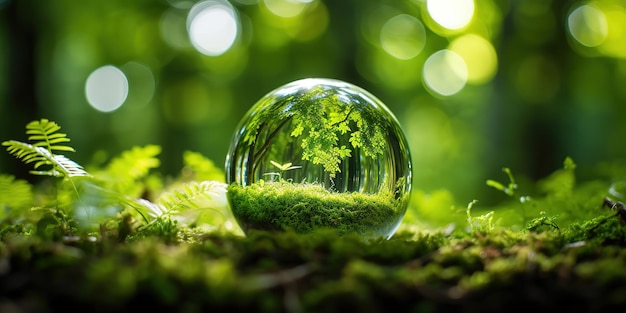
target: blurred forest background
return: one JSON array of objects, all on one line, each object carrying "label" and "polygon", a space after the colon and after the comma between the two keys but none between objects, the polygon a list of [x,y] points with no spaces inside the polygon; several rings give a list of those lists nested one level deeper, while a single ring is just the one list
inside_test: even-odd
[{"label": "blurred forest background", "polygon": [[[133,0],[82,1],[76,0],[0,0],[0,140],[25,140],[24,127],[31,120],[47,118],[58,122],[78,152],[67,155],[82,165],[101,163],[134,145],[161,144],[162,171],[172,176],[181,171],[183,150],[198,151],[222,166],[234,129],[246,111],[266,93],[290,81],[308,77],[336,78],[363,87],[381,99],[396,115],[406,133],[413,158],[414,190],[428,191],[448,189],[461,204],[476,198],[497,200],[500,193],[485,185],[486,178],[508,181],[501,168],[510,167],[519,181],[539,179],[560,168],[565,157],[570,156],[582,171],[597,172],[598,166],[626,157],[626,0],[571,1],[529,0],[340,0]],[[0,154],[0,171],[29,179],[26,167],[9,154]]]}]

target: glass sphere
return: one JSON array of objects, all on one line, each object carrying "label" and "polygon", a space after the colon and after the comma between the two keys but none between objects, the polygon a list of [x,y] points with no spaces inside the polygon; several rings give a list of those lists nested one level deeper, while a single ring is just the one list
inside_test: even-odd
[{"label": "glass sphere", "polygon": [[283,86],[265,95],[245,115],[234,135],[226,160],[227,197],[233,214],[244,232],[254,229],[269,230],[292,230],[299,233],[305,233],[322,228],[331,228],[342,234],[357,233],[366,238],[381,237],[390,238],[399,226],[407,208],[411,186],[411,162],[407,142],[396,118],[380,100],[363,89],[345,82],[329,79],[303,79]]}]

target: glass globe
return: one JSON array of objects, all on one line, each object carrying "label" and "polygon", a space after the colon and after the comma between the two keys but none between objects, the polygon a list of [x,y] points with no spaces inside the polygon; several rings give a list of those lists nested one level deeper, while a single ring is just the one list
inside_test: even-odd
[{"label": "glass globe", "polygon": [[404,135],[395,117],[381,101],[363,89],[342,81],[327,79],[303,79],[283,86],[265,95],[244,116],[235,133],[226,160],[227,197],[233,214],[244,232],[254,229],[288,231],[304,233],[323,228],[332,228],[341,234],[357,233],[366,238],[381,237],[390,238],[399,226],[406,211],[411,187],[411,165],[409,149]]}]

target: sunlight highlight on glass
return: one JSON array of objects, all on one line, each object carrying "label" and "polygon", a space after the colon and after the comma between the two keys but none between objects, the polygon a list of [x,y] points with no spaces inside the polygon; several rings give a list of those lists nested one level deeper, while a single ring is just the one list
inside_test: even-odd
[{"label": "sunlight highlight on glass", "polygon": [[220,56],[231,48],[238,36],[239,23],[235,10],[228,2],[222,1],[205,1],[196,4],[190,11],[187,20],[187,28],[192,45],[202,54],[210,56]]},{"label": "sunlight highlight on glass", "polygon": [[97,110],[103,112],[111,112],[119,108],[125,101],[128,95],[128,80],[124,73],[116,67],[109,65],[98,68],[87,77],[85,88],[86,97],[90,105]]},{"label": "sunlight highlight on glass", "polygon": [[274,14],[281,17],[285,18],[289,18],[297,16],[304,11],[304,10],[309,3],[313,2],[313,0],[265,0],[264,3],[268,10]]},{"label": "sunlight highlight on glass", "polygon": [[382,47],[387,53],[396,58],[403,60],[411,59],[418,55],[424,48],[426,41],[426,31],[424,25],[414,17],[406,14],[401,14],[389,19],[382,27],[380,35],[380,42]]},{"label": "sunlight highlight on glass", "polygon": [[457,38],[449,44],[449,49],[462,57],[467,65],[467,82],[473,84],[482,84],[488,82],[493,79],[497,71],[498,65],[496,50],[490,42],[484,38],[475,34],[469,34]]},{"label": "sunlight highlight on glass", "polygon": [[573,38],[581,44],[588,47],[594,47],[603,43],[607,37],[608,33],[608,25],[606,17],[602,11],[591,5],[583,5],[573,10],[569,15],[567,24],[569,31]]},{"label": "sunlight highlight on glass", "polygon": [[424,82],[428,89],[442,96],[450,96],[459,92],[466,85],[468,78],[468,68],[463,58],[453,51],[447,50],[441,50],[431,55],[424,63],[423,72],[423,76]]},{"label": "sunlight highlight on glass", "polygon": [[474,14],[474,0],[427,0],[426,3],[428,12],[434,21],[446,29],[455,30],[463,28],[469,24]]}]

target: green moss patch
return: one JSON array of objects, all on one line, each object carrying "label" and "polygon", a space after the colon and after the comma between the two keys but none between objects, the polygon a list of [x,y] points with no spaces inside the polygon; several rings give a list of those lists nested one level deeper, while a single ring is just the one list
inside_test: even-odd
[{"label": "green moss patch", "polygon": [[371,237],[382,236],[387,237],[397,226],[401,220],[403,213],[399,211],[400,202],[390,194],[386,194],[338,193],[329,191],[317,184],[295,184],[282,181],[259,184],[254,184],[244,187],[234,184],[228,185],[227,194],[233,213],[245,232],[251,229],[272,230],[292,230],[298,233],[307,233],[320,228],[334,228],[340,235],[353,232]]},{"label": "green moss patch", "polygon": [[540,232],[497,230],[488,234],[476,232],[471,234],[415,233],[401,232],[389,240],[364,240],[356,234],[338,235],[335,231],[321,230],[308,233],[251,231],[244,237],[220,233],[203,233],[187,228],[178,228],[179,240],[167,244],[158,236],[148,236],[128,242],[120,242],[113,233],[99,241],[86,238],[66,238],[62,240],[45,240],[22,233],[16,227],[3,233],[0,251],[0,309],[11,308],[19,311],[52,312],[71,309],[93,312],[133,312],[145,310],[163,312],[204,312],[208,311],[249,312],[382,312],[394,307],[404,312],[447,312],[451,310],[473,312],[501,312],[511,310],[544,310],[605,311],[625,306],[626,267],[626,227],[622,227],[617,218],[576,224],[561,231]]}]

